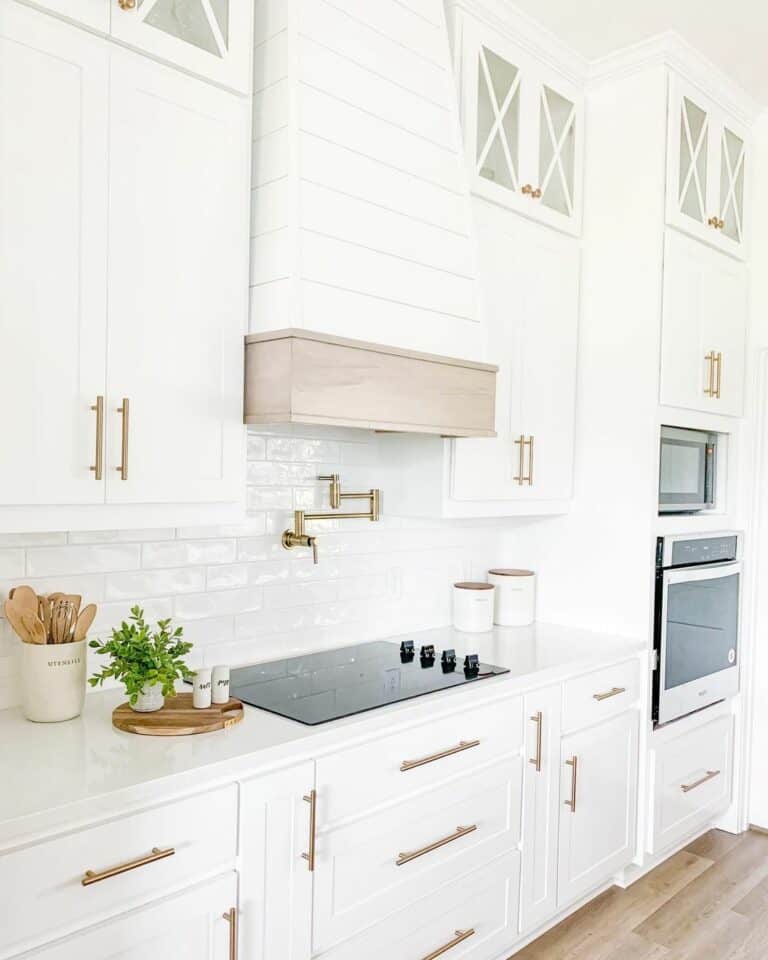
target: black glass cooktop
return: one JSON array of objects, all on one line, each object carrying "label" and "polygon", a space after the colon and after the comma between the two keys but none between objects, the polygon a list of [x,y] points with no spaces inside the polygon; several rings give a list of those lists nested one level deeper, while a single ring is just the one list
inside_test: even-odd
[{"label": "black glass cooktop", "polygon": [[466,669],[462,656],[454,664],[442,662],[442,651],[437,650],[433,659],[420,657],[420,649],[403,653],[397,643],[377,641],[314,654],[233,669],[231,673],[230,694],[245,703],[308,725],[315,725],[442,690],[476,682],[509,672],[504,668],[478,663]]}]

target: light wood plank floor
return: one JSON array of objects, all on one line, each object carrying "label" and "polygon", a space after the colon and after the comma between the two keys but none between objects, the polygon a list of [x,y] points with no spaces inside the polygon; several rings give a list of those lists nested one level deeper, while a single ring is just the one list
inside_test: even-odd
[{"label": "light wood plank floor", "polygon": [[517,954],[512,960],[768,960],[768,836],[751,831],[738,837],[719,831],[710,831],[626,890],[612,888]]}]

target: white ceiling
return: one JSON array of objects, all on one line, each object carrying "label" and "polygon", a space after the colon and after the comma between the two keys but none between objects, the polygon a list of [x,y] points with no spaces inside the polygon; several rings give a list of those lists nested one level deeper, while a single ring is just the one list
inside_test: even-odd
[{"label": "white ceiling", "polygon": [[762,105],[768,105],[768,56],[765,51],[768,34],[768,2],[762,0],[628,0],[516,0],[516,6],[543,24],[587,59],[592,60],[661,32],[674,30],[728,74]]}]

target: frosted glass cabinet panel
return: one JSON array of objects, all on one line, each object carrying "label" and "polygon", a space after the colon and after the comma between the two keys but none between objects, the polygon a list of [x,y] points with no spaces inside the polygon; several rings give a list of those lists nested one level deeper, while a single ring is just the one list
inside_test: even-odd
[{"label": "frosted glass cabinet panel", "polygon": [[462,41],[460,47],[462,86],[462,111],[468,167],[471,172],[471,188],[476,194],[572,234],[579,234],[581,219],[581,203],[583,102],[580,92],[565,79],[501,36],[463,13],[459,19]]},{"label": "frosted glass cabinet panel", "polygon": [[745,256],[745,210],[749,168],[749,148],[745,132],[736,121],[729,117],[712,101],[694,87],[673,74],[670,83],[667,220],[670,224],[714,246],[740,258]]},{"label": "frosted glass cabinet panel", "polygon": [[252,0],[111,0],[111,32],[114,37],[157,57],[231,88],[247,93],[250,87],[250,34],[252,27]]}]

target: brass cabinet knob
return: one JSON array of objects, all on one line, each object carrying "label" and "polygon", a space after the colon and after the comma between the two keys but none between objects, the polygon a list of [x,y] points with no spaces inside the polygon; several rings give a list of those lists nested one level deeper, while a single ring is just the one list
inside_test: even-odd
[{"label": "brass cabinet knob", "polygon": [[541,199],[542,192],[540,188],[535,188],[530,184],[525,184],[521,189],[522,194],[528,196],[532,199]]},{"label": "brass cabinet knob", "polygon": [[725,226],[725,221],[717,216],[708,218],[708,225],[716,229],[722,230]]},{"label": "brass cabinet knob", "polygon": [[118,0],[118,2],[120,9],[125,11],[132,10],[136,8],[136,0]]}]

